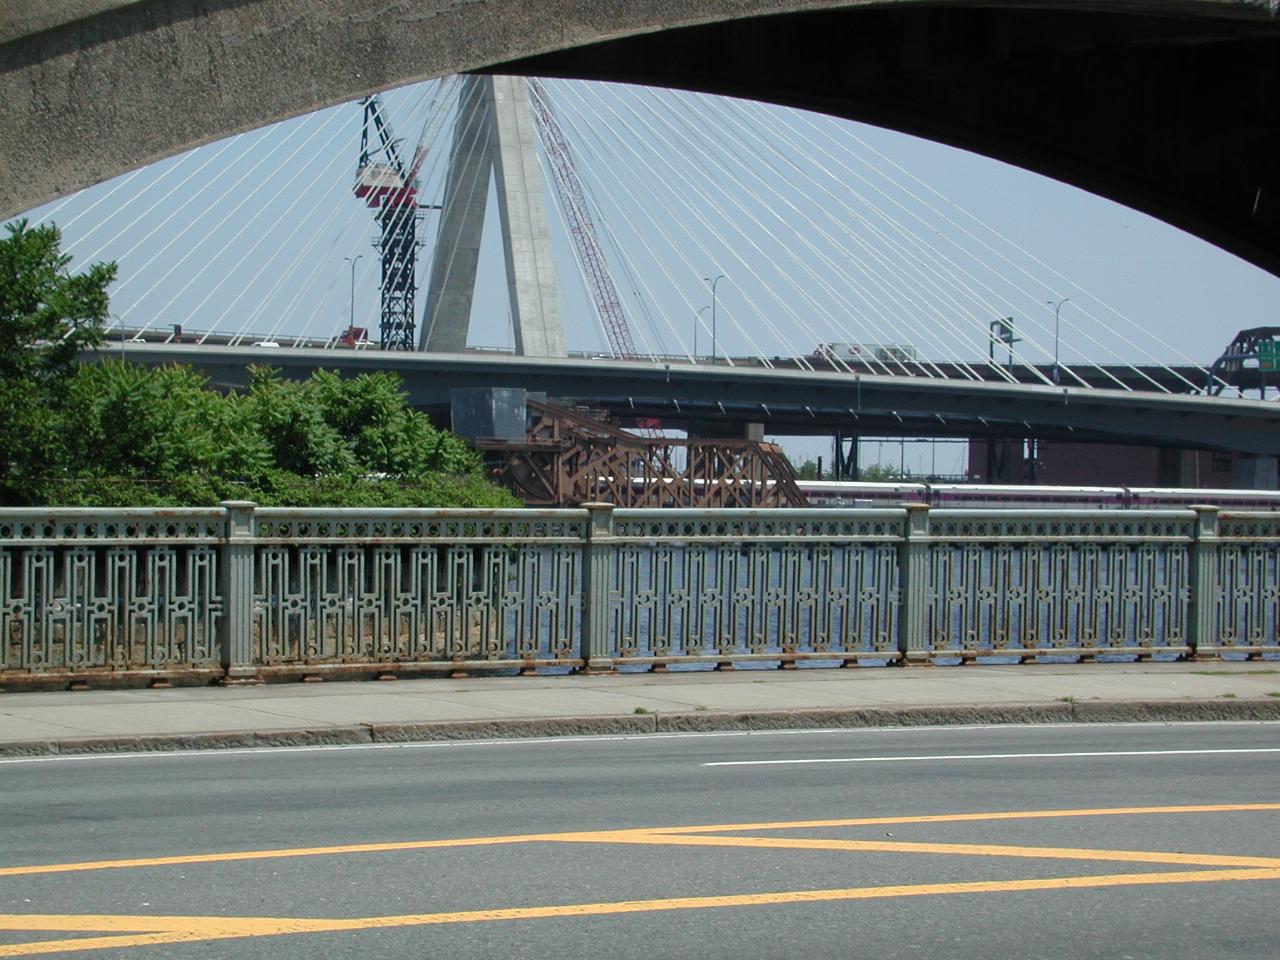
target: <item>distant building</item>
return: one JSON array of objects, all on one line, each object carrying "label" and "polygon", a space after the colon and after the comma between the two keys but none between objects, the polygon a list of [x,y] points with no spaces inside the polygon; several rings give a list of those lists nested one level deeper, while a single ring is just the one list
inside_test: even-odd
[{"label": "distant building", "polygon": [[995,440],[975,439],[969,443],[968,474],[971,481],[1015,484],[1032,483],[1066,486],[1125,486],[1148,487],[1230,488],[1238,484],[1233,482],[1233,458],[1231,454],[1115,444],[1055,441]]}]

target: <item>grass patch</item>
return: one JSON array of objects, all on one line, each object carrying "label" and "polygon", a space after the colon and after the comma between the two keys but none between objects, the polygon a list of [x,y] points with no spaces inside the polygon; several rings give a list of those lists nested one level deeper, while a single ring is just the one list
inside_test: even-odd
[{"label": "grass patch", "polygon": [[1074,696],[1063,696],[1057,698],[1058,701],[1066,703],[1074,703]]},{"label": "grass patch", "polygon": [[1280,698],[1280,691],[1271,691],[1264,694],[1269,697]]},{"label": "grass patch", "polygon": [[1237,694],[1229,692],[1228,693],[1224,693],[1220,695],[1221,698],[1228,699],[1233,699],[1237,698]]},{"label": "grass patch", "polygon": [[635,706],[633,713],[637,715],[646,715],[652,713],[648,708],[641,706]]}]

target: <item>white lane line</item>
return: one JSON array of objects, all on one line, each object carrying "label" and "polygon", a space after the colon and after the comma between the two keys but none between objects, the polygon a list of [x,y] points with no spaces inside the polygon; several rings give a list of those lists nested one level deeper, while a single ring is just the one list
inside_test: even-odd
[{"label": "white lane line", "polygon": [[[621,741],[690,740],[727,738],[829,735],[888,736],[917,733],[944,734],[984,731],[1019,733],[1066,729],[1159,728],[1212,727],[1260,727],[1280,726],[1280,720],[1214,721],[1124,721],[1100,723],[1055,723],[1020,725],[998,724],[934,725],[928,726],[803,728],[721,731],[693,731],[638,734],[586,735],[475,740],[452,740],[195,749],[71,754],[45,754],[28,756],[0,757],[0,765],[40,763],[135,760],[158,760],[199,757],[204,758],[326,752],[350,752],[374,750],[411,750],[480,747],[529,746]],[[899,759],[969,759],[975,755],[960,755],[956,757],[904,757]],[[853,758],[850,762],[866,762],[891,758]],[[758,761],[763,762],[827,762],[823,761]]]},{"label": "white lane line", "polygon": [[880,756],[833,758],[805,758],[762,760],[704,762],[703,767],[800,765],[808,764],[884,763],[889,762],[1033,759],[1055,759],[1078,758],[1243,754],[1280,753],[1280,748],[1225,748],[1212,749],[1053,752],[1033,753]]}]

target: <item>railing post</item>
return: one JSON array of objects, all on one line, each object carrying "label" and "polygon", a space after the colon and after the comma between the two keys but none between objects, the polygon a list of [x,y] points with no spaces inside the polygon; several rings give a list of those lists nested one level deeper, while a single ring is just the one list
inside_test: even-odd
[{"label": "railing post", "polygon": [[220,505],[226,512],[226,533],[219,564],[219,585],[223,606],[219,640],[224,676],[220,683],[227,685],[260,683],[253,657],[253,605],[256,525],[254,519],[255,503],[247,501],[224,501]]},{"label": "railing post", "polygon": [[929,545],[930,529],[929,507],[925,504],[907,504],[903,535],[899,548],[899,578],[898,647],[902,665],[909,665],[929,662],[929,653],[926,638],[926,617],[928,602]]},{"label": "railing post", "polygon": [[613,666],[610,627],[610,576],[615,548],[614,537],[613,503],[586,503],[589,514],[583,551],[581,627],[581,654],[584,672],[612,672]]},{"label": "railing post", "polygon": [[1216,634],[1219,510],[1217,506],[1197,505],[1192,508],[1196,513],[1191,552],[1188,616],[1188,643],[1191,659],[1212,658],[1207,649],[1220,645]]}]

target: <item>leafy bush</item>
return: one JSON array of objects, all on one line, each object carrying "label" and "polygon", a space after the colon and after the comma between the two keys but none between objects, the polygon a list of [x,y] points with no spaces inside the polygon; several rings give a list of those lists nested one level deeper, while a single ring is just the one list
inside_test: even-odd
[{"label": "leafy bush", "polygon": [[29,502],[71,506],[213,505],[225,499],[247,499],[265,506],[518,507],[516,498],[485,480],[478,456],[458,437],[433,427],[425,416],[409,407],[398,376],[380,373],[345,380],[325,370],[300,383],[284,380],[270,368],[254,368],[247,393],[218,394],[199,373],[181,365],[151,369],[112,360],[82,366],[67,384],[59,405],[58,450],[46,459],[52,468],[32,487]]},{"label": "leafy bush", "polygon": [[393,507],[513,507],[520,502],[485,479],[478,456],[458,436],[434,428],[423,414],[411,408],[399,377],[389,373],[364,374],[347,380],[330,371],[317,371],[304,382],[287,381],[269,367],[253,367],[248,391],[223,395],[211,388],[205,377],[186,366],[147,368],[114,360],[78,364],[77,353],[100,342],[107,305],[105,289],[115,276],[114,264],[98,264],[82,275],[69,275],[56,227],[29,228],[19,221],[0,242],[0,503],[81,506],[152,506],[213,505],[224,499],[248,499],[263,505]]}]

